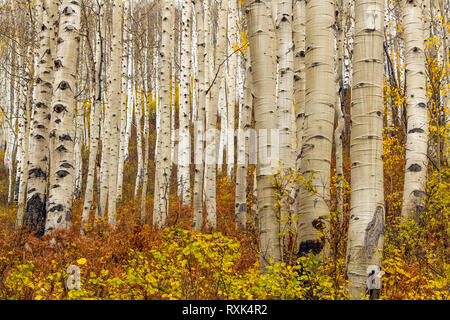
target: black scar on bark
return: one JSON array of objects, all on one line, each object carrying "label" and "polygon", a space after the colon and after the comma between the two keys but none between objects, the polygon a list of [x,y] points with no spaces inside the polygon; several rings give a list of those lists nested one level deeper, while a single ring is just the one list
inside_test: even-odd
[{"label": "black scar on bark", "polygon": [[407,170],[413,172],[419,172],[423,169],[422,168],[419,164],[413,164],[409,166]]},{"label": "black scar on bark", "polygon": [[60,104],[56,104],[53,109],[54,109],[55,112],[60,113],[65,110],[67,111],[66,107],[64,105]]},{"label": "black scar on bark", "polygon": [[409,130],[408,133],[424,133],[424,130],[420,128],[416,128]]},{"label": "black scar on bark", "polygon": [[29,170],[29,177],[33,176],[34,174],[34,177],[41,177],[46,178],[46,173],[40,168],[34,168]]},{"label": "black scar on bark", "polygon": [[312,253],[316,255],[320,253],[322,250],[324,246],[324,242],[322,238],[320,238],[316,240],[307,240],[300,243],[298,252],[297,253],[297,258],[303,257],[309,255],[307,254]]},{"label": "black scar on bark", "polygon": [[69,176],[69,172],[65,170],[58,170],[56,173],[59,178],[62,178],[67,176],[68,174]]},{"label": "black scar on bark", "polygon": [[26,209],[23,222],[24,226],[28,227],[28,231],[35,234],[33,235],[39,238],[39,237],[43,236],[45,231],[46,211],[46,196],[44,195],[42,200],[40,194],[36,193],[27,201]]},{"label": "black scar on bark", "polygon": [[61,145],[59,146],[55,149],[59,152],[66,152],[68,151],[65,147],[64,145]]},{"label": "black scar on bark", "polygon": [[313,220],[312,223],[312,225],[316,230],[320,230],[319,231],[324,229],[325,228],[325,224],[323,220],[323,217],[319,217],[319,218]]},{"label": "black scar on bark", "polygon": [[70,135],[66,134],[59,136],[59,140],[62,141],[72,141],[72,137],[71,139]]},{"label": "black scar on bark", "polygon": [[56,205],[49,209],[50,213],[51,212],[59,211],[59,212],[64,210],[64,208],[61,204],[57,204],[59,205]]},{"label": "black scar on bark", "polygon": [[367,226],[365,230],[365,234],[364,245],[365,251],[372,254],[376,251],[373,249],[377,246],[380,236],[384,234],[385,216],[384,218],[384,208],[381,206],[377,206],[374,214],[372,219]]},{"label": "black scar on bark", "polygon": [[60,167],[67,168],[75,168],[69,163],[66,162],[62,164],[61,163]]}]

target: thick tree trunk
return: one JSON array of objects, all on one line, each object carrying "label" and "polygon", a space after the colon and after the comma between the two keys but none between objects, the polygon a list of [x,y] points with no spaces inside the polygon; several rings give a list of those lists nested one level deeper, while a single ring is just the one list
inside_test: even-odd
[{"label": "thick tree trunk", "polygon": [[299,245],[298,256],[303,256],[311,252],[318,256],[326,246],[323,232],[326,232],[326,220],[329,215],[330,195],[330,180],[331,158],[334,123],[335,86],[334,75],[334,3],[326,0],[311,0],[306,3],[306,55],[305,59],[306,69],[305,118],[302,143],[301,172],[304,177],[311,180],[316,192],[304,188],[300,190]]},{"label": "thick tree trunk", "polygon": [[79,3],[67,0],[62,0],[61,17],[58,36],[61,40],[57,45],[56,58],[54,62],[55,68],[54,93],[52,101],[50,140],[50,153],[53,159],[50,164],[50,183],[45,232],[49,232],[54,229],[66,229],[70,226],[73,196],[74,170],[73,162],[74,132],[73,122],[75,101],[74,94],[76,75],[76,63],[77,53],[79,49],[80,11]]},{"label": "thick tree trunk", "polygon": [[44,235],[46,212],[47,190],[47,181],[49,165],[49,129],[52,97],[54,56],[55,54],[55,37],[58,19],[57,6],[54,1],[44,0],[42,3],[42,26],[40,34],[40,45],[38,66],[36,78],[35,98],[35,109],[32,115],[32,121],[30,135],[29,154],[33,155],[29,160],[27,200],[23,223],[33,232],[38,236]]},{"label": "thick tree trunk", "polygon": [[351,158],[351,203],[347,253],[347,275],[350,283],[348,292],[357,300],[365,289],[367,277],[366,272],[368,265],[381,265],[380,251],[383,247],[384,233],[384,195],[382,149],[383,107],[383,74],[384,0],[356,0],[355,5],[355,29],[353,63],[350,158]]},{"label": "thick tree trunk", "polygon": [[247,4],[250,48],[252,66],[252,84],[254,96],[255,116],[255,124],[257,132],[258,146],[258,160],[256,172],[258,195],[258,212],[260,236],[260,262],[261,272],[265,271],[267,265],[281,260],[281,251],[279,237],[279,223],[275,206],[275,188],[273,184],[273,173],[278,164],[278,159],[273,159],[273,155],[279,150],[272,150],[276,147],[272,144],[273,134],[277,134],[276,117],[276,89],[275,66],[273,62],[273,49],[271,44],[274,40],[274,32],[272,26],[269,1],[251,1]]}]

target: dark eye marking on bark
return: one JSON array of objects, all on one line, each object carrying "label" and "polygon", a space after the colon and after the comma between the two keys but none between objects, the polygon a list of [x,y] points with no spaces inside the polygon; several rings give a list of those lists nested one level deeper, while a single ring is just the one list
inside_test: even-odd
[{"label": "dark eye marking on bark", "polygon": [[311,253],[315,254],[315,255],[319,254],[322,250],[324,245],[323,239],[321,237],[320,239],[314,240],[307,240],[300,243],[299,248],[297,255],[297,258],[305,256]]},{"label": "dark eye marking on bark", "polygon": [[59,152],[66,152],[68,151],[65,147],[64,145],[61,145],[55,149]]},{"label": "dark eye marking on bark", "polygon": [[60,211],[62,211],[64,210],[64,208],[61,204],[57,204],[59,205],[54,206],[48,210],[51,212]]},{"label": "dark eye marking on bark", "polygon": [[422,168],[419,164],[413,164],[409,166],[407,170],[413,172],[419,172],[423,169]]},{"label": "dark eye marking on bark", "polygon": [[71,139],[70,135],[66,134],[59,136],[59,140],[62,141],[72,141],[72,137]]},{"label": "dark eye marking on bark", "polygon": [[420,128],[416,128],[409,130],[408,133],[424,133],[424,130]]},{"label": "dark eye marking on bark", "polygon": [[59,178],[62,178],[67,176],[68,174],[69,176],[69,172],[65,170],[58,170],[56,173]]},{"label": "dark eye marking on bark", "polygon": [[46,173],[40,168],[34,168],[29,170],[29,177],[33,176],[36,177],[41,177],[46,178]]},{"label": "dark eye marking on bark", "polygon": [[70,84],[66,81],[61,81],[59,85],[58,84],[58,89],[64,90],[69,89],[71,90]]},{"label": "dark eye marking on bark", "polygon": [[67,109],[64,105],[60,104],[56,104],[53,109],[54,109],[55,112],[60,113],[65,110],[67,110]]},{"label": "dark eye marking on bark", "polygon": [[381,206],[377,206],[374,214],[372,219],[367,226],[365,230],[365,236],[364,243],[365,251],[369,253],[373,253],[375,252],[374,248],[377,246],[379,238],[383,233],[384,236],[384,223],[385,225],[384,208]]},{"label": "dark eye marking on bark", "polygon": [[61,163],[60,167],[67,168],[75,168],[69,163],[66,162],[62,164]]}]

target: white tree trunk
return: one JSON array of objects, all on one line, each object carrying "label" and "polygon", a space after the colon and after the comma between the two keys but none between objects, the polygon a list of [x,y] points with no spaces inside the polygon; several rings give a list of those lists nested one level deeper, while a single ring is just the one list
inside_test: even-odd
[{"label": "white tree trunk", "polygon": [[273,159],[275,145],[272,140],[277,133],[276,102],[276,82],[272,43],[274,39],[274,32],[272,26],[269,1],[250,1],[247,5],[250,49],[252,65],[252,84],[254,96],[255,116],[255,124],[257,132],[258,146],[258,160],[256,172],[258,195],[258,212],[260,239],[260,263],[261,271],[264,272],[267,265],[281,260],[281,251],[279,237],[279,223],[275,206],[275,188],[273,184],[273,173],[278,165],[278,159]]},{"label": "white tree trunk", "polygon": [[349,293],[357,300],[365,288],[367,278],[366,271],[369,265],[381,265],[380,253],[377,249],[382,249],[384,237],[384,195],[382,149],[383,107],[383,74],[384,0],[356,0],[355,5],[355,31],[353,60],[351,130],[350,155],[351,163],[351,202],[347,254],[347,272],[349,283]]},{"label": "white tree trunk", "polygon": [[202,16],[202,1],[198,0],[195,0],[195,5],[197,40],[197,56],[198,74],[196,80],[198,91],[198,100],[196,121],[194,123],[194,163],[195,167],[194,176],[193,208],[194,212],[193,223],[193,228],[200,233],[203,223],[203,189],[204,167],[204,139],[205,135],[204,131],[205,125],[206,97],[205,92],[207,85],[206,78],[207,67],[205,64],[206,46],[205,31],[205,19],[207,15],[205,11],[207,7],[205,4]]},{"label": "white tree trunk", "polygon": [[406,165],[403,198],[402,212],[402,216],[417,219],[424,208],[422,201],[425,192],[428,160],[427,156],[428,144],[428,125],[426,87],[426,75],[423,30],[424,25],[421,10],[421,1],[417,0],[404,0],[403,15],[405,42],[405,62],[406,84],[407,126],[406,159]]},{"label": "white tree trunk", "polygon": [[[166,221],[168,215],[169,199],[169,193],[171,170],[172,165],[171,161],[170,138],[170,126],[166,125],[160,125],[157,142],[158,151],[155,156],[155,183],[153,217],[153,225],[158,229],[163,227]],[[170,124],[170,62],[169,60],[170,53],[173,49],[173,28],[174,4],[168,0],[163,0],[161,4],[162,18],[162,29],[160,55],[160,80],[161,84],[160,105],[160,124]]]},{"label": "white tree trunk", "polygon": [[326,220],[329,215],[330,193],[330,178],[332,143],[334,126],[335,83],[334,78],[334,3],[326,0],[311,0],[306,2],[306,51],[305,62],[306,68],[305,117],[302,145],[301,172],[306,179],[310,179],[317,192],[313,193],[307,188],[301,188],[300,196],[299,238],[300,242],[298,256],[306,255],[311,252],[317,255],[321,253],[325,246],[324,236],[322,232],[326,231]]},{"label": "white tree trunk", "polygon": [[73,194],[73,188],[74,168],[73,164],[74,132],[73,122],[75,101],[74,96],[77,52],[79,49],[80,7],[77,2],[63,0],[61,8],[61,20],[59,26],[58,36],[62,41],[57,43],[56,59],[54,63],[55,67],[54,94],[53,92],[50,134],[50,153],[53,158],[50,163],[50,182],[47,214],[45,228],[46,233],[54,229],[66,229],[70,226]]},{"label": "white tree trunk", "polygon": [[178,184],[178,195],[184,205],[190,205],[191,196],[190,195],[191,190],[190,185],[190,162],[191,150],[190,143],[191,141],[189,128],[190,110],[190,92],[191,68],[190,61],[191,39],[191,0],[182,0],[181,17],[182,22],[181,29],[181,53],[179,103],[179,127],[178,162],[178,170],[177,174]]}]

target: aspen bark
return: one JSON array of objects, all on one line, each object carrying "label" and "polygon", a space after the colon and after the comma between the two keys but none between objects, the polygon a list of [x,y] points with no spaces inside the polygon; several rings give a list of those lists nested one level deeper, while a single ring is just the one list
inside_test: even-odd
[{"label": "aspen bark", "polygon": [[122,110],[122,97],[121,78],[122,48],[121,40],[122,34],[122,12],[123,4],[122,0],[114,0],[112,5],[111,48],[110,80],[110,88],[109,92],[110,96],[110,112],[108,115],[110,118],[109,126],[110,124],[110,160],[108,190],[108,223],[114,227],[116,221],[117,187],[117,175],[120,138],[120,122]]},{"label": "aspen bark", "polygon": [[426,90],[426,78],[424,44],[423,29],[424,26],[421,9],[421,1],[417,0],[405,0],[403,3],[403,17],[405,41],[405,61],[406,83],[407,124],[406,153],[406,165],[403,198],[402,213],[402,217],[407,217],[418,219],[420,212],[424,210],[424,205],[421,201],[425,193],[428,160],[427,156],[428,146],[428,118]]},{"label": "aspen bark", "polygon": [[237,153],[236,188],[235,221],[236,227],[241,230],[246,229],[247,217],[247,186],[249,157],[249,147],[250,139],[249,132],[251,127],[252,97],[252,92],[251,90],[252,78],[249,48],[248,48],[244,59],[243,68],[245,69],[244,86],[244,99],[241,112],[240,111],[237,145]]},{"label": "aspen bark", "polygon": [[[87,228],[87,225],[89,221],[89,213],[93,206],[94,180],[96,173],[98,149],[100,134],[100,120],[102,105],[102,84],[103,54],[102,20],[102,4],[100,3],[98,7],[97,16],[96,48],[95,57],[95,61],[91,67],[93,69],[95,89],[94,94],[92,98],[91,119],[90,141],[88,169],[84,202],[81,223],[81,233],[84,234]],[[99,184],[99,179],[97,179],[97,183]]]},{"label": "aspen bark", "polygon": [[356,299],[360,298],[360,294],[364,291],[367,279],[366,270],[369,265],[381,265],[381,259],[378,250],[382,249],[384,238],[384,195],[382,149],[383,105],[382,95],[383,91],[383,74],[384,0],[356,0],[355,5],[355,27],[353,61],[351,125],[350,157],[351,161],[351,202],[347,254],[347,274],[349,282],[349,293]]},{"label": "aspen bark", "polygon": [[206,99],[205,91],[207,84],[205,81],[207,78],[205,74],[208,70],[205,64],[206,48],[205,27],[206,17],[208,16],[205,11],[207,7],[205,3],[202,16],[202,1],[198,0],[195,0],[195,7],[197,39],[197,53],[198,75],[196,79],[198,92],[197,118],[194,124],[194,152],[194,161],[195,169],[194,173],[193,208],[194,212],[193,223],[193,228],[200,233],[203,223],[203,188],[204,166],[204,139],[205,135],[204,131],[205,125]]},{"label": "aspen bark", "polygon": [[173,27],[174,5],[172,1],[166,0],[161,1],[162,19],[161,23],[162,29],[160,55],[160,80],[161,84],[160,107],[160,124],[164,124],[159,127],[157,145],[158,151],[155,156],[155,184],[153,216],[153,225],[159,229],[165,224],[168,215],[169,197],[169,191],[171,171],[170,132],[170,126],[166,125],[170,123],[170,60],[169,62],[170,53],[173,49]]},{"label": "aspen bark", "polygon": [[273,62],[273,49],[270,43],[274,41],[274,31],[272,27],[269,1],[250,1],[247,5],[250,50],[252,65],[252,84],[254,96],[255,118],[255,126],[257,131],[258,149],[258,160],[256,172],[258,195],[258,216],[260,223],[260,263],[261,271],[264,272],[267,265],[281,260],[281,251],[279,237],[279,223],[275,206],[275,188],[273,184],[273,173],[278,164],[277,159],[273,159],[273,131],[277,134],[276,117],[276,90],[275,66]]},{"label": "aspen bark", "polygon": [[40,33],[40,45],[38,67],[36,76],[35,103],[35,108],[32,115],[30,133],[29,154],[33,155],[29,160],[28,183],[27,201],[23,224],[38,236],[44,235],[47,193],[47,181],[49,165],[49,128],[52,96],[53,80],[53,67],[54,63],[53,56],[55,53],[55,37],[58,18],[57,12],[57,6],[54,1],[44,0],[42,3],[42,25]]},{"label": "aspen bark", "polygon": [[[212,85],[208,103],[207,114],[206,148],[205,153],[205,204],[207,214],[205,224],[207,228],[216,228],[216,184],[217,162],[217,137],[216,132],[217,118],[218,102],[220,86],[224,72],[224,68],[219,66],[223,59],[226,46],[226,25],[228,9],[228,1],[221,0],[219,10],[219,23],[218,21],[219,30],[217,38],[216,52],[214,58],[214,68],[216,79]],[[209,13],[206,9],[205,11],[209,16]]]},{"label": "aspen bark", "polygon": [[[305,53],[306,49],[305,44],[306,21],[305,10],[305,0],[295,0],[293,6],[293,30],[294,52],[294,82],[293,95],[295,108],[296,128],[296,142],[297,140],[296,150],[295,167],[298,173],[301,171],[301,163],[302,153],[301,155],[305,113]],[[297,187],[295,199],[296,210],[295,214],[298,217],[300,205],[299,189]],[[297,222],[294,226],[296,233],[296,247],[298,247],[300,238],[298,233],[299,221],[297,217]]]},{"label": "aspen bark", "polygon": [[299,244],[298,256],[306,255],[311,252],[318,256],[325,247],[325,239],[322,233],[326,231],[326,220],[329,215],[330,193],[330,180],[331,158],[334,121],[335,88],[334,75],[334,2],[325,0],[311,0],[306,2],[306,51],[305,62],[306,68],[305,115],[302,145],[301,172],[304,177],[311,180],[316,192],[312,192],[306,188],[301,188],[300,196],[299,236],[300,246]]},{"label": "aspen bark", "polygon": [[237,57],[240,52],[235,52],[235,46],[239,46],[240,40],[239,32],[237,28],[237,0],[231,0],[229,3],[228,26],[228,55],[232,55],[228,59],[228,74],[226,83],[227,93],[227,147],[226,151],[227,161],[227,175],[229,179],[232,179],[234,175],[234,163],[235,153],[234,149],[235,131],[235,111],[237,99],[236,100],[237,89],[236,83],[237,65]]},{"label": "aspen bark", "polygon": [[120,143],[117,174],[117,199],[120,203],[122,200],[123,178],[125,157],[127,153],[127,138],[126,134],[129,111],[128,113],[129,103],[128,105],[130,91],[127,86],[129,81],[128,76],[129,48],[130,44],[129,37],[130,28],[129,24],[130,20],[129,15],[130,0],[128,0],[123,2],[123,17],[122,40],[123,47],[121,71],[122,72],[121,79],[121,105],[120,128]]},{"label": "aspen bark", "polygon": [[181,53],[179,103],[179,128],[178,169],[177,173],[178,183],[178,194],[181,200],[184,205],[190,205],[191,196],[190,195],[191,190],[190,185],[190,157],[191,155],[189,123],[190,117],[190,89],[191,69],[190,60],[191,38],[191,0],[182,0],[181,17],[182,22],[181,29]]},{"label": "aspen bark", "polygon": [[76,61],[80,38],[78,32],[80,28],[80,8],[77,2],[62,0],[61,15],[58,36],[59,40],[57,45],[56,58],[54,62],[55,70],[54,90],[52,101],[50,140],[50,152],[53,158],[50,164],[50,182],[47,214],[45,226],[45,234],[54,229],[66,229],[70,226],[73,195],[74,165],[73,167],[74,129],[73,124],[75,99],[74,94],[76,74]]}]

